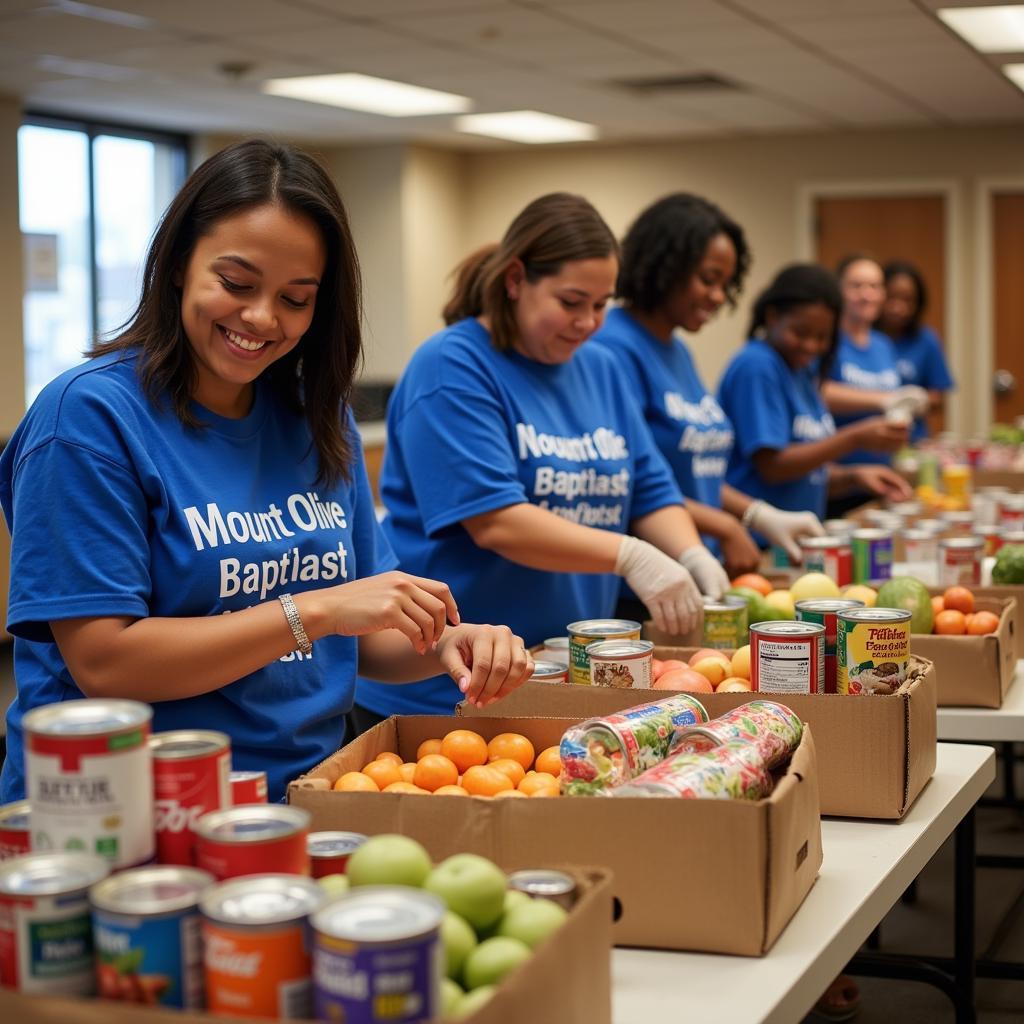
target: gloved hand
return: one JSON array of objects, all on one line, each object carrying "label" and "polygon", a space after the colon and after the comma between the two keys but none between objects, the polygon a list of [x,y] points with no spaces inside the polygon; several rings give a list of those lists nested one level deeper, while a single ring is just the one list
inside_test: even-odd
[{"label": "gloved hand", "polygon": [[683,551],[678,558],[679,563],[691,574],[703,595],[719,599],[730,586],[730,580],[723,566],[707,548],[702,545],[696,545]]},{"label": "gloved hand", "polygon": [[914,385],[904,385],[890,392],[885,404],[884,412],[888,415],[900,412],[908,413],[915,418],[922,416],[928,411],[930,401],[928,393],[924,388]]},{"label": "gloved hand", "polygon": [[783,548],[792,563],[800,564],[803,560],[799,542],[800,537],[813,536],[825,536],[825,530],[816,516],[810,512],[792,512],[781,510],[761,500],[756,500],[748,509],[744,517],[745,524],[762,535],[773,544]]},{"label": "gloved hand", "polygon": [[688,633],[697,623],[702,611],[702,599],[698,588],[689,572],[675,560],[648,542],[627,535],[622,538],[614,572],[623,578],[649,610],[657,627],[673,636]]}]

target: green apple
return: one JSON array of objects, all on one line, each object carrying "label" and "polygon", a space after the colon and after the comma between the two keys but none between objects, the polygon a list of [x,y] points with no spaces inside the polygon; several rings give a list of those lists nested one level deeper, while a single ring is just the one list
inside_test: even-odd
[{"label": "green apple", "polygon": [[528,899],[526,903],[515,907],[504,915],[498,930],[498,935],[518,939],[532,949],[536,947],[563,924],[568,915],[562,907],[549,900],[543,899]]},{"label": "green apple", "polygon": [[384,834],[370,838],[352,854],[347,864],[347,876],[352,887],[372,885],[401,885],[415,887],[421,887],[431,871],[430,858],[423,846],[411,838],[396,834]]},{"label": "green apple", "polygon": [[446,972],[449,978],[456,979],[461,976],[464,963],[468,955],[477,944],[477,938],[473,929],[466,920],[449,910],[445,913],[440,930],[446,961]]},{"label": "green apple", "polygon": [[441,986],[441,1015],[447,1017],[455,1014],[458,1005],[465,994],[464,990],[453,980],[447,977],[442,979]]},{"label": "green apple", "polygon": [[505,976],[530,957],[531,949],[519,939],[501,936],[488,939],[478,945],[468,956],[464,968],[464,981],[467,989],[473,990],[483,986],[498,984]]},{"label": "green apple", "polygon": [[509,889],[506,893],[501,916],[489,927],[478,931],[479,940],[489,938],[499,933],[501,924],[512,908],[531,901],[531,897],[519,890]]},{"label": "green apple", "polygon": [[461,1019],[469,1016],[486,1004],[494,994],[494,986],[487,985],[467,993],[462,996],[451,1013],[454,1018]]},{"label": "green apple", "polygon": [[341,896],[347,894],[350,888],[350,882],[346,874],[336,873],[320,877],[317,881],[320,886],[330,898]]},{"label": "green apple", "polygon": [[[472,854],[452,855],[434,868],[423,883],[423,888],[440,897],[448,907],[467,921],[478,931],[493,925],[502,915],[507,887],[507,876],[488,859]],[[352,860],[349,860],[348,871],[351,878]]]}]

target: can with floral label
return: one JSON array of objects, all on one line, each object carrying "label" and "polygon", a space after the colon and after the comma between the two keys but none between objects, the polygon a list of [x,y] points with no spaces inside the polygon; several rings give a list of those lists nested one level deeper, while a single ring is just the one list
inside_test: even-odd
[{"label": "can with floral label", "polygon": [[671,756],[648,770],[626,785],[611,791],[613,797],[643,796],[694,799],[735,799],[758,800],[770,795],[774,782],[757,746],[751,743],[733,741],[699,753],[682,752]]},{"label": "can with floral label", "polygon": [[597,642],[588,646],[587,655],[590,662],[591,682],[593,686],[621,688],[650,689],[653,681],[652,668],[654,643],[643,640],[610,640]]},{"label": "can with floral label", "polygon": [[578,685],[591,685],[590,665],[587,650],[590,644],[603,640],[639,640],[641,635],[641,624],[630,620],[608,619],[579,620],[568,625],[567,629],[569,642],[569,682]]},{"label": "can with floral label", "polygon": [[698,753],[732,742],[751,743],[757,747],[766,766],[770,769],[778,768],[786,763],[801,741],[804,728],[800,719],[789,707],[772,701],[756,700],[733,709],[701,726],[696,726],[679,733],[670,753],[685,752]]},{"label": "can with floral label", "polygon": [[753,624],[750,629],[751,663],[751,682],[753,691],[767,693],[823,693],[825,684],[825,626],[817,623],[798,621],[770,621]]},{"label": "can with floral label", "polygon": [[734,651],[745,644],[748,626],[748,605],[742,597],[726,596],[718,600],[705,597],[703,601],[703,642],[705,647],[710,649]]},{"label": "can with floral label", "polygon": [[966,586],[976,586],[981,584],[982,563],[984,556],[985,540],[980,537],[961,537],[942,538],[939,543],[938,575],[940,585],[946,587],[961,585]]},{"label": "can with floral label", "polygon": [[907,678],[910,650],[911,611],[881,607],[853,609],[839,613],[837,637],[837,693],[842,694],[894,694]]}]

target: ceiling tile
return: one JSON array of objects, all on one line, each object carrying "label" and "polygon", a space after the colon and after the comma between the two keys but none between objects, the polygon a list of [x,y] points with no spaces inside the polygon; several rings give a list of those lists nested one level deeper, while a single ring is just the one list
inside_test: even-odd
[{"label": "ceiling tile", "polygon": [[[326,12],[286,4],[280,0],[245,0],[241,3],[219,2],[208,0],[102,0],[102,6],[153,19],[158,25],[188,34],[207,36],[214,35],[254,34],[293,29],[316,29],[332,20]],[[101,0],[89,0],[96,6]]]}]

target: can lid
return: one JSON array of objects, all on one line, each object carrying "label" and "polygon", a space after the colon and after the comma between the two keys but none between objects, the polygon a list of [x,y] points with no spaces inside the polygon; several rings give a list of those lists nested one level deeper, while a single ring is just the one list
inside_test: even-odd
[{"label": "can lid", "polygon": [[599,641],[587,645],[586,650],[588,657],[600,659],[630,658],[644,655],[653,651],[654,645],[652,641],[626,639],[628,640],[613,640]]},{"label": "can lid", "polygon": [[131,700],[86,698],[51,704],[36,708],[25,714],[22,720],[22,726],[25,731],[49,735],[95,735],[144,725],[151,720],[153,712],[150,705]]},{"label": "can lid", "polygon": [[429,893],[401,886],[366,886],[336,898],[313,915],[311,923],[316,931],[335,938],[358,942],[387,942],[416,937],[439,927],[446,908],[439,898]]},{"label": "can lid", "polygon": [[908,610],[879,607],[863,607],[839,613],[841,619],[860,622],[876,622],[891,623],[909,621],[913,614]]},{"label": "can lid", "polygon": [[561,636],[551,637],[544,640],[543,645],[546,648],[559,649],[567,649],[569,645],[569,639],[567,635],[565,636]]},{"label": "can lid", "polygon": [[747,603],[745,599],[741,597],[727,595],[717,599],[708,597],[703,597],[703,606],[705,611],[734,611],[738,609],[747,607]]},{"label": "can lid", "polygon": [[96,909],[125,914],[145,914],[166,913],[189,908],[197,905],[203,892],[215,883],[214,875],[199,869],[169,865],[159,865],[128,870],[107,878],[91,887],[90,900]]},{"label": "can lid", "polygon": [[240,877],[217,884],[205,892],[200,901],[200,910],[205,917],[221,923],[246,925],[262,925],[286,923],[304,918],[323,906],[327,898],[325,890],[314,880],[298,875],[268,873]]},{"label": "can lid", "polygon": [[904,529],[903,534],[904,540],[917,541],[923,541],[937,539],[935,530],[923,529],[919,528]]},{"label": "can lid", "polygon": [[214,751],[228,749],[231,743],[228,735],[222,732],[210,730],[174,730],[174,731],[155,733],[150,736],[149,744],[155,758],[162,759],[186,759]]},{"label": "can lid", "polygon": [[21,800],[0,807],[0,827],[9,830],[27,831],[30,827],[31,821],[31,809],[29,800]]},{"label": "can lid", "polygon": [[845,537],[838,537],[831,535],[821,536],[804,537],[800,539],[800,544],[801,548],[810,549],[827,549],[839,546],[847,546],[849,542]]},{"label": "can lid", "polygon": [[794,608],[798,611],[827,613],[843,611],[851,608],[864,607],[864,602],[860,600],[839,598],[835,599],[829,598],[822,599],[807,599],[796,602]]},{"label": "can lid", "polygon": [[229,772],[229,781],[234,782],[239,782],[265,778],[267,772],[260,770],[233,770]]},{"label": "can lid", "polygon": [[622,634],[641,630],[641,623],[630,620],[610,619],[591,619],[570,623],[567,627],[568,633],[583,636],[606,637],[616,634]]},{"label": "can lid", "polygon": [[548,661],[535,661],[533,672],[531,678],[535,679],[540,678],[548,678],[556,676],[564,676],[567,671],[567,666],[561,663]]},{"label": "can lid", "polygon": [[754,623],[749,627],[752,633],[756,631],[759,635],[808,637],[824,633],[826,627],[822,624],[802,621],[781,620]]},{"label": "can lid", "polygon": [[871,528],[869,529],[861,529],[855,530],[852,535],[853,540],[880,540],[892,538],[892,531],[888,529]]},{"label": "can lid", "polygon": [[7,894],[31,896],[60,895],[83,892],[109,874],[110,864],[105,858],[89,853],[77,851],[56,851],[29,853],[0,863],[0,892]]},{"label": "can lid", "polygon": [[974,536],[968,537],[960,537],[946,538],[939,541],[939,547],[944,548],[975,549],[983,548],[985,542],[982,537]]},{"label": "can lid", "polygon": [[509,888],[532,895],[547,897],[555,897],[575,892],[576,884],[572,877],[561,871],[542,869],[527,869],[511,873],[508,877]]},{"label": "can lid", "polygon": [[310,827],[311,816],[309,812],[297,807],[266,804],[248,804],[209,812],[199,818],[194,828],[196,834],[207,840],[236,843],[264,841]]},{"label": "can lid", "polygon": [[310,855],[323,857],[350,854],[366,842],[367,836],[361,833],[344,831],[322,831],[309,834],[307,838],[307,849]]}]

